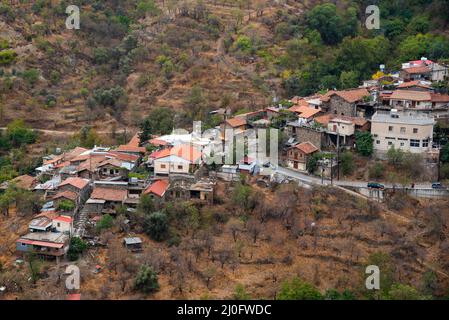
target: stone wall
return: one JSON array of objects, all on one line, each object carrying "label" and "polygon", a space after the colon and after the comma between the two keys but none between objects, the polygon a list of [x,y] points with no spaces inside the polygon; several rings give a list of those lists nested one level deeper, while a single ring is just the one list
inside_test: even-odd
[{"label": "stone wall", "polygon": [[333,95],[328,103],[328,107],[329,113],[338,115],[351,116],[355,117],[356,116],[356,105],[353,103],[349,103],[337,95]]},{"label": "stone wall", "polygon": [[327,146],[326,140],[327,141],[325,132],[321,131],[321,130],[305,126],[301,126],[299,127],[293,127],[292,130],[296,135],[297,140],[299,143],[306,142],[310,142],[314,145],[321,150],[322,148]]}]

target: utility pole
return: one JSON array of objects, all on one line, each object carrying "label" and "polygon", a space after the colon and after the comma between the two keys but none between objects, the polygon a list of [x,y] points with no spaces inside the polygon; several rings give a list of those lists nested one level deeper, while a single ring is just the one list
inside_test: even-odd
[{"label": "utility pole", "polygon": [[340,162],[339,158],[340,148],[340,142],[339,130],[337,126],[337,180],[340,180]]},{"label": "utility pole", "polygon": [[331,157],[331,175],[330,179],[331,181],[331,185],[333,185],[333,154]]}]

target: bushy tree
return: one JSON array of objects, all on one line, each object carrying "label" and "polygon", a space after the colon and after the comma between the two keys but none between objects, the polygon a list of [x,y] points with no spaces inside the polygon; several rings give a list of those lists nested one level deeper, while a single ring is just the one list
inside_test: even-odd
[{"label": "bushy tree", "polygon": [[12,122],[7,126],[6,135],[10,143],[14,147],[19,147],[25,144],[31,144],[35,142],[37,137],[37,133],[26,126],[23,120],[17,119]]},{"label": "bushy tree", "polygon": [[291,281],[285,281],[282,285],[278,298],[280,300],[320,300],[323,298],[320,292],[311,284],[302,280],[295,276]]},{"label": "bushy tree", "polygon": [[64,211],[71,211],[75,209],[75,203],[72,201],[67,199],[63,199],[65,200],[60,201],[58,205],[58,209]]},{"label": "bushy tree", "polygon": [[136,276],[134,284],[136,289],[144,293],[151,293],[157,291],[159,288],[158,277],[157,273],[153,270],[153,268],[147,265],[142,265],[139,270]]},{"label": "bushy tree", "polygon": [[144,230],[153,240],[158,241],[163,241],[168,237],[169,233],[169,228],[168,219],[166,214],[162,212],[155,212],[144,218]]},{"label": "bushy tree", "polygon": [[88,248],[88,244],[85,241],[78,237],[72,237],[70,241],[70,244],[69,249],[67,255],[70,261],[74,261],[78,259],[80,254],[81,254]]},{"label": "bushy tree", "polygon": [[174,126],[173,117],[174,119],[174,113],[172,109],[165,107],[158,107],[151,110],[149,114],[140,125],[140,131],[139,135],[141,143],[144,143],[150,139],[152,134],[159,135],[169,134],[173,130]]},{"label": "bushy tree", "polygon": [[106,214],[97,222],[96,227],[97,230],[100,231],[106,230],[112,228],[113,224],[114,224],[114,220],[112,216],[108,214]]},{"label": "bushy tree", "polygon": [[348,175],[352,172],[354,168],[354,164],[352,152],[347,151],[341,154],[341,167],[343,175]]},{"label": "bushy tree", "polygon": [[373,140],[372,136],[370,132],[356,132],[355,139],[356,137],[356,150],[360,155],[365,156],[371,156],[373,152]]}]

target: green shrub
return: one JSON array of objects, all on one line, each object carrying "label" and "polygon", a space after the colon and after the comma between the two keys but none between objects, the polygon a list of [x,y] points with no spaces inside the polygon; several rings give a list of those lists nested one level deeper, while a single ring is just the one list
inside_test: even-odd
[{"label": "green shrub", "polygon": [[3,65],[8,65],[14,62],[17,56],[17,53],[13,50],[3,50],[1,51],[0,52],[0,66]]},{"label": "green shrub", "polygon": [[146,265],[142,265],[139,270],[135,279],[134,286],[135,284],[135,289],[136,289],[144,293],[149,293],[157,291],[159,289],[158,276],[156,272],[154,271],[152,267]]},{"label": "green shrub", "polygon": [[100,231],[112,228],[113,224],[114,224],[114,220],[112,216],[108,214],[106,214],[97,222],[96,227],[97,230]]}]

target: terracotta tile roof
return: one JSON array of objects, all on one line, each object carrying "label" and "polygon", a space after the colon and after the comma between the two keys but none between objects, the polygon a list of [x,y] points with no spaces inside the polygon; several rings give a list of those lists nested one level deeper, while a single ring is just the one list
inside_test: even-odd
[{"label": "terracotta tile roof", "polygon": [[72,150],[64,154],[64,159],[65,161],[69,161],[87,151],[88,151],[88,149],[80,147],[77,147]]},{"label": "terracotta tile roof", "polygon": [[131,139],[128,143],[129,146],[138,147],[140,146],[140,142],[139,133],[136,133]]},{"label": "terracotta tile roof", "polygon": [[409,74],[416,74],[427,73],[431,72],[430,68],[426,66],[419,66],[417,67],[412,67],[403,69],[403,71],[404,71]]},{"label": "terracotta tile roof", "polygon": [[320,97],[320,100],[323,102],[327,102],[331,99],[329,98],[337,91],[331,90],[328,91],[328,92]]},{"label": "terracotta tile roof", "polygon": [[304,153],[306,154],[310,154],[315,152],[319,150],[319,149],[310,142],[304,142],[292,147],[298,149]]},{"label": "terracotta tile roof", "polygon": [[70,165],[70,161],[65,161],[63,162],[62,162],[55,166],[53,167],[57,169],[65,167]]},{"label": "terracotta tile roof", "polygon": [[115,151],[111,151],[106,154],[107,158],[108,157],[110,156],[123,161],[130,162],[136,162],[139,158],[139,156],[138,155],[122,153]]},{"label": "terracotta tile roof", "polygon": [[424,88],[428,89],[432,88],[429,86],[421,83],[421,81],[417,80],[415,81],[404,82],[397,86],[397,88],[406,88],[413,87],[415,86]]},{"label": "terracotta tile roof", "polygon": [[159,151],[154,152],[149,156],[154,159],[159,159],[167,157],[173,155],[184,159],[193,163],[198,163],[202,156],[202,153],[193,146],[186,144],[181,144],[168,149],[164,149]]},{"label": "terracotta tile roof", "polygon": [[36,178],[28,175],[21,175],[11,180],[12,184],[13,183],[19,188],[28,190],[33,188],[37,183],[37,182]]},{"label": "terracotta tile roof", "polygon": [[396,90],[391,94],[390,99],[395,100],[403,100],[422,101],[431,101],[431,96],[429,92],[418,91],[406,90]]},{"label": "terracotta tile roof", "polygon": [[170,154],[170,148],[166,148],[168,149],[159,150],[152,152],[149,156],[150,158],[157,159],[169,156]]},{"label": "terracotta tile roof", "polygon": [[326,115],[319,116],[315,118],[314,117],[314,121],[319,123],[325,126],[327,126],[329,122],[333,117],[334,116],[330,114],[326,114]]},{"label": "terracotta tile roof", "polygon": [[327,127],[327,126],[331,120],[335,119],[339,119],[352,122],[354,125],[359,126],[363,126],[367,124],[369,122],[365,118],[357,117],[343,116],[339,116],[331,114],[327,114],[314,118],[314,122],[315,121]]},{"label": "terracotta tile roof", "polygon": [[59,216],[59,212],[58,214],[55,210],[49,210],[51,211],[46,211],[39,213],[41,214],[36,215],[36,217],[46,217],[50,219],[51,220],[52,220],[57,217]]},{"label": "terracotta tile roof", "polygon": [[122,161],[119,160],[114,158],[109,158],[111,159],[107,159],[102,162],[98,164],[97,168],[107,165],[110,165],[114,167],[121,168],[122,164]]},{"label": "terracotta tile roof", "polygon": [[365,88],[358,88],[356,89],[351,89],[338,91],[330,90],[324,95],[320,97],[321,101],[326,102],[328,102],[333,95],[337,95],[346,101],[350,103],[352,103],[363,100],[363,98],[370,95],[369,91]]},{"label": "terracotta tile roof", "polygon": [[90,180],[86,179],[75,177],[69,177],[61,183],[58,187],[58,188],[66,185],[71,185],[81,190],[82,189],[88,185],[89,181]]},{"label": "terracotta tile roof", "polygon": [[20,238],[17,242],[23,243],[25,244],[41,246],[48,247],[57,248],[61,248],[65,245],[62,243],[57,243],[42,241],[32,240]]},{"label": "terracotta tile roof", "polygon": [[149,140],[149,143],[156,146],[164,146],[168,144],[168,142],[163,140],[161,140],[157,138],[154,138]]},{"label": "terracotta tile roof", "polygon": [[139,133],[136,133],[127,144],[123,145],[120,145],[116,150],[116,151],[121,152],[143,153],[147,152],[146,151],[146,148],[140,146],[140,142]]},{"label": "terracotta tile roof", "polygon": [[441,94],[431,93],[431,101],[434,102],[443,102],[441,103],[449,102],[449,95],[445,94]]},{"label": "terracotta tile roof", "polygon": [[370,94],[367,89],[363,88],[357,88],[359,89],[355,89],[339,91],[334,92],[334,94],[338,95],[346,101],[350,103],[353,103],[358,101],[363,100],[363,98],[370,95]]},{"label": "terracotta tile roof", "polygon": [[62,160],[63,159],[63,155],[58,155],[60,156],[57,156],[51,159],[47,160],[46,159],[43,163],[44,165],[53,164],[58,162]]},{"label": "terracotta tile roof", "polygon": [[237,127],[243,126],[247,124],[247,122],[245,118],[241,117],[233,117],[235,118],[228,119],[226,120],[226,124],[234,128]]},{"label": "terracotta tile roof", "polygon": [[146,188],[143,194],[147,194],[152,193],[158,196],[159,197],[163,197],[163,196],[168,188],[169,187],[169,183],[168,180],[158,180],[156,181]]},{"label": "terracotta tile roof", "polygon": [[127,144],[129,145],[121,145],[115,149],[115,151],[122,152],[142,153],[144,153],[146,152],[146,148],[144,147],[138,147],[131,145]]},{"label": "terracotta tile roof", "polygon": [[99,163],[103,162],[103,161],[107,158],[103,155],[99,156],[94,156],[89,159],[86,161],[84,161],[77,166],[76,168],[77,172],[80,172],[86,170],[93,172],[95,171]]},{"label": "terracotta tile roof", "polygon": [[84,161],[90,158],[94,157],[95,156],[91,154],[83,154],[79,155],[71,159],[70,162],[77,162]]},{"label": "terracotta tile roof", "polygon": [[95,187],[92,193],[90,198],[93,199],[105,200],[107,201],[122,202],[126,199],[127,195],[127,190],[99,187]]},{"label": "terracotta tile roof", "polygon": [[291,111],[299,114],[299,117],[307,119],[311,118],[315,115],[322,111],[321,108],[316,109],[314,108],[308,107],[307,105],[304,105],[300,106],[294,106],[288,109]]},{"label": "terracotta tile roof", "polygon": [[65,198],[74,201],[76,201],[78,197],[78,195],[74,192],[66,190],[67,191],[64,191],[56,193],[56,195],[51,198],[54,200],[60,198]]},{"label": "terracotta tile roof", "polygon": [[193,163],[199,162],[202,156],[201,152],[191,145],[181,144],[183,145],[178,145],[174,147],[170,150],[171,154],[171,155],[175,155],[189,161]]}]

